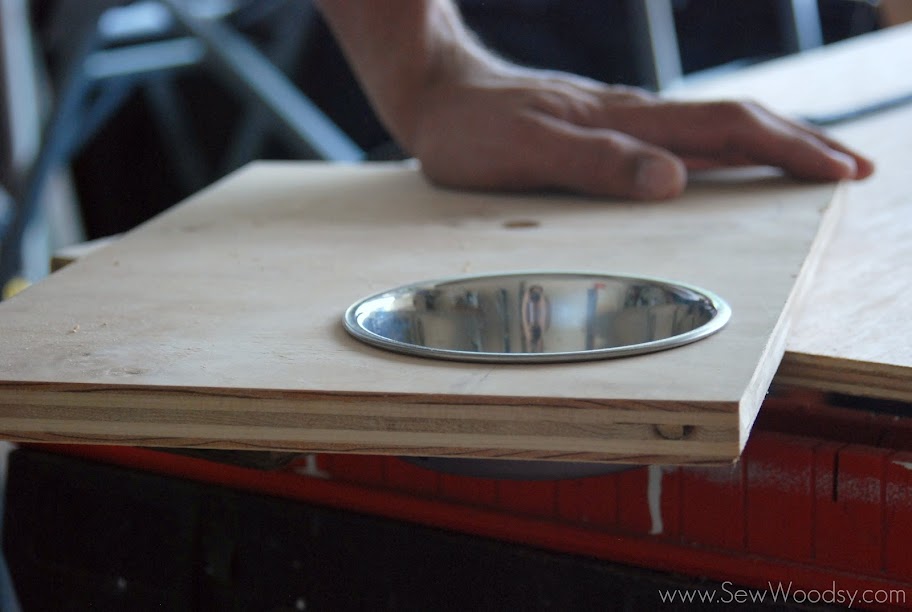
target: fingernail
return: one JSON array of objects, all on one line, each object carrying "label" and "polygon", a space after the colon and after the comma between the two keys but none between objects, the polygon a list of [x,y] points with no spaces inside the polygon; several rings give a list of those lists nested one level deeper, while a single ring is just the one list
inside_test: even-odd
[{"label": "fingernail", "polygon": [[643,157],[636,164],[635,187],[639,196],[650,198],[668,197],[672,192],[672,183],[675,179],[672,169],[667,161],[651,157]]},{"label": "fingernail", "polygon": [[830,155],[833,160],[839,163],[847,172],[847,177],[855,177],[858,173],[858,165],[855,159],[849,155],[843,153],[839,151],[833,151]]}]

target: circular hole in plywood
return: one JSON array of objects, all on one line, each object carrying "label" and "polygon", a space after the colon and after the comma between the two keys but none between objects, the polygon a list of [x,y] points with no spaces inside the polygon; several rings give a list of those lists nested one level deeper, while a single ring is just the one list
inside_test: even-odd
[{"label": "circular hole in plywood", "polygon": [[[720,297],[703,289],[675,281],[584,272],[532,271],[528,272],[483,275],[419,282],[370,296],[350,306],[344,317],[345,328],[355,337],[370,344],[396,352],[443,359],[507,363],[575,361],[635,355],[676,347],[707,337],[724,327],[732,310]],[[673,426],[658,435],[674,439],[687,436],[683,426]]]}]

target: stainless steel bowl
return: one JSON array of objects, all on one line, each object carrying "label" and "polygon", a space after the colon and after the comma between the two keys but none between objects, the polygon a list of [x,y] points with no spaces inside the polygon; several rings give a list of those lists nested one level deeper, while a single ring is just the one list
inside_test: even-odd
[{"label": "stainless steel bowl", "polygon": [[462,361],[520,363],[581,361],[634,355],[668,349],[699,340],[721,329],[731,317],[731,308],[716,294],[687,284],[652,278],[566,272],[526,272],[476,276],[415,283],[367,297],[348,308],[344,317],[345,329],[358,339],[381,348],[412,355]]}]

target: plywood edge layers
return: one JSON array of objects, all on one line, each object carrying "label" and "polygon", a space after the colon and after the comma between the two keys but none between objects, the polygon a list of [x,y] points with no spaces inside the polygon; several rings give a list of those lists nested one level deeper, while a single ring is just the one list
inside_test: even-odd
[{"label": "plywood edge layers", "polygon": [[871,398],[912,402],[912,380],[908,377],[908,367],[844,359],[835,357],[802,353],[786,352],[775,378],[777,384],[816,389],[826,391]]},{"label": "plywood edge layers", "polygon": [[811,244],[808,254],[800,269],[792,290],[770,335],[769,340],[743,396],[739,404],[740,429],[739,434],[739,453],[744,450],[752,427],[785,353],[788,336],[800,305],[808,291],[827,245],[834,233],[845,206],[846,194],[846,184],[842,182],[834,192],[832,200],[822,213],[819,229]]},{"label": "plywood edge layers", "polygon": [[[683,402],[557,398],[516,398],[436,395],[385,395],[366,398],[365,394],[227,389],[122,387],[85,384],[11,383],[0,385],[0,436],[13,441],[125,444],[143,446],[339,452],[425,456],[450,456],[634,463],[725,463],[737,454],[737,405],[733,402],[688,404]],[[104,417],[105,413],[117,416],[116,429]]]}]

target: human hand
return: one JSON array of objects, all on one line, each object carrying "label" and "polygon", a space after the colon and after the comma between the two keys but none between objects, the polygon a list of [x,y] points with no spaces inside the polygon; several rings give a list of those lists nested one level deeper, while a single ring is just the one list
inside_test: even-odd
[{"label": "human hand", "polygon": [[644,199],[663,199],[679,195],[686,186],[688,170],[751,165],[774,166],[797,178],[818,181],[865,178],[873,172],[873,163],[816,130],[777,115],[756,104],[739,102],[672,102],[635,88],[613,87],[570,74],[525,69],[502,63],[489,65],[473,62],[473,70],[461,70],[458,78],[436,79],[414,104],[410,124],[403,130],[408,151],[420,160],[423,171],[436,184],[458,188],[518,190],[556,188],[596,195]]},{"label": "human hand", "polygon": [[450,187],[482,189],[566,189],[595,195],[647,199],[669,198],[680,194],[686,185],[688,170],[747,165],[773,165],[796,177],[812,180],[862,179],[873,173],[873,163],[817,131],[774,114],[755,104],[731,102],[696,103],[667,101],[638,89],[609,86],[571,74],[522,68],[502,60],[483,48],[464,26],[452,0],[400,0],[390,3],[367,0],[318,0],[323,11],[381,119],[405,151],[418,158],[426,175],[434,182]]}]

